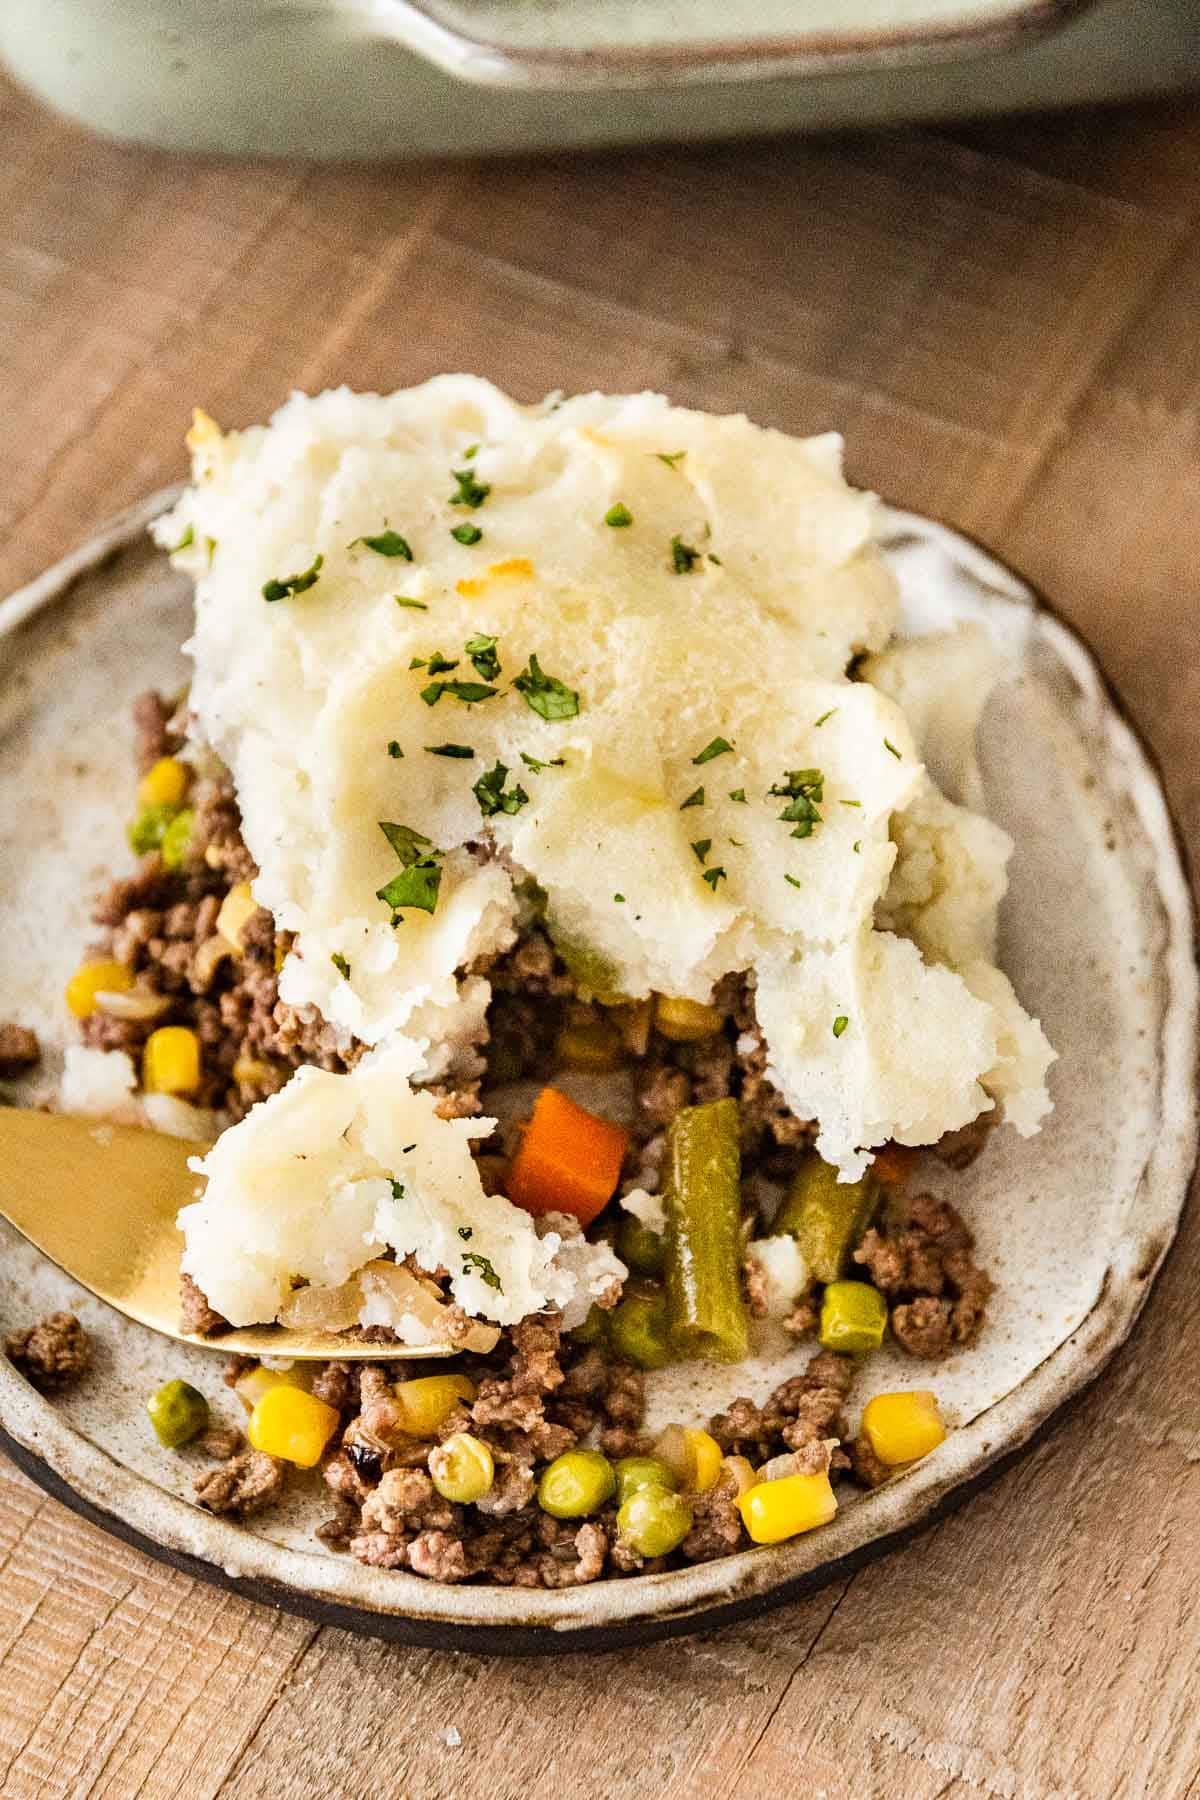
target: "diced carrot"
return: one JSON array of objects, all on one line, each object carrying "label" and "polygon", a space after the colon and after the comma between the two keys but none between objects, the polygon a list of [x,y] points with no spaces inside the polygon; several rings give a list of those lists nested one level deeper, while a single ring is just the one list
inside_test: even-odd
[{"label": "diced carrot", "polygon": [[507,1197],[535,1216],[554,1211],[571,1213],[585,1226],[595,1218],[615,1192],[629,1139],[627,1131],[581,1108],[559,1090],[548,1086],[540,1093],[507,1177]]},{"label": "diced carrot", "polygon": [[913,1148],[895,1143],[889,1143],[876,1151],[870,1171],[879,1183],[886,1187],[897,1186],[907,1179],[915,1162],[917,1153]]}]

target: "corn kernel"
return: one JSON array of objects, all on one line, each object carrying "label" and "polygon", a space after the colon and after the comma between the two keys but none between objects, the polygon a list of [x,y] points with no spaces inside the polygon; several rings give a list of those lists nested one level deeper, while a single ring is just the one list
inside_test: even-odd
[{"label": "corn kernel", "polygon": [[297,1389],[306,1388],[308,1379],[302,1365],[285,1370],[271,1369],[259,1364],[240,1375],[233,1385],[247,1412],[252,1412],[261,1398],[274,1387],[284,1386]]},{"label": "corn kernel", "polygon": [[93,960],[82,963],[68,982],[65,992],[67,1006],[74,1016],[81,1019],[89,1017],[96,1009],[98,993],[107,992],[128,992],[134,985],[133,971],[115,960]]},{"label": "corn kernel", "polygon": [[189,787],[190,771],[185,763],[171,756],[165,756],[158,759],[140,781],[137,792],[141,807],[177,807],[181,805]]},{"label": "corn kernel", "polygon": [[247,1425],[247,1437],[255,1449],[305,1468],[317,1465],[340,1419],[339,1411],[305,1391],[278,1384],[269,1389],[256,1404]]},{"label": "corn kernel", "polygon": [[839,1509],[827,1473],[788,1475],[774,1481],[759,1482],[738,1497],[736,1502],[749,1535],[755,1543],[764,1544],[779,1542],[829,1522]]},{"label": "corn kernel", "polygon": [[935,1394],[927,1390],[913,1390],[877,1395],[868,1402],[863,1411],[862,1429],[875,1456],[886,1466],[892,1467],[916,1461],[934,1450],[946,1438],[946,1429],[941,1419]]},{"label": "corn kernel", "polygon": [[661,1432],[653,1447],[654,1452],[674,1473],[682,1490],[689,1492],[705,1492],[714,1486],[721,1473],[722,1453],[715,1440],[707,1431],[672,1424]]},{"label": "corn kernel", "polygon": [[441,1428],[459,1403],[473,1401],[476,1393],[474,1385],[464,1374],[445,1374],[418,1378],[397,1384],[394,1391],[400,1408],[402,1429],[416,1437],[425,1438],[434,1436]]},{"label": "corn kernel", "polygon": [[147,1092],[186,1095],[194,1092],[200,1081],[200,1046],[196,1033],[187,1027],[167,1026],[153,1031],[144,1044],[142,1064],[142,1085]]},{"label": "corn kernel", "polygon": [[216,921],[216,931],[237,953],[241,953],[240,935],[248,920],[258,909],[258,904],[253,898],[249,883],[241,882],[231,888],[223,899]]},{"label": "corn kernel", "polygon": [[621,1059],[622,1046],[619,1033],[604,1020],[588,1020],[574,1025],[568,1024],[559,1034],[555,1048],[556,1064],[561,1068],[599,1072],[609,1071],[617,1067]]},{"label": "corn kernel", "polygon": [[685,998],[677,998],[661,995],[656,999],[655,1016],[656,1027],[662,1035],[675,1042],[696,1042],[712,1036],[721,1030],[724,1016],[717,1008]]}]

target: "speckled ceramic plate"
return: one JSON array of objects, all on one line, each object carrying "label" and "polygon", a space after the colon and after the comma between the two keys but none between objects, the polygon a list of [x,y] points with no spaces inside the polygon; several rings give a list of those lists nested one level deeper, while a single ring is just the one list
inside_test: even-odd
[{"label": "speckled ceramic plate", "polygon": [[[0,1227],[0,1329],[12,1329],[59,1305],[75,1309],[97,1338],[96,1368],[77,1390],[50,1404],[0,1358],[0,1415],[7,1449],[36,1481],[103,1526],[200,1575],[293,1610],[402,1641],[521,1653],[614,1645],[710,1625],[771,1604],[826,1578],[920,1525],[1025,1442],[1061,1403],[1096,1375],[1132,1326],[1175,1230],[1195,1156],[1197,993],[1190,894],[1159,782],[1083,645],[1008,572],[960,537],[911,515],[889,514],[888,550],[905,591],[907,629],[973,616],[990,628],[1011,655],[1014,676],[991,701],[980,737],[986,804],[1018,843],[1002,923],[1002,962],[1062,1054],[1050,1078],[1057,1108],[1038,1139],[1001,1130],[971,1170],[955,1176],[932,1161],[924,1175],[968,1212],[1000,1287],[982,1343],[932,1371],[888,1354],[873,1359],[862,1388],[934,1382],[954,1430],[935,1454],[879,1492],[847,1499],[832,1525],[795,1541],[676,1572],[558,1592],[436,1586],[404,1573],[373,1570],[326,1551],[311,1534],[326,1509],[317,1477],[297,1480],[289,1506],[239,1528],[189,1504],[193,1456],[161,1452],[144,1421],[144,1395],[169,1374],[185,1375],[231,1413],[216,1357],[159,1339],[91,1300],[14,1234]],[[87,934],[88,897],[125,855],[121,830],[130,795],[128,701],[149,683],[172,687],[184,679],[189,592],[145,540],[144,524],[169,497],[160,495],[116,521],[79,552],[0,608],[0,1014],[36,1026],[50,1052],[41,1086],[51,1083],[66,1028],[60,993]],[[740,1390],[760,1398],[811,1351],[763,1340],[756,1361],[733,1371],[691,1367],[656,1378],[653,1415],[701,1418]]]}]

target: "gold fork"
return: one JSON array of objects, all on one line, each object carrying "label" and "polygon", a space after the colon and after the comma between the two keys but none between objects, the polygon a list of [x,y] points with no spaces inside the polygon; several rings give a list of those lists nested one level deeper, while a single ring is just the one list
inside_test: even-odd
[{"label": "gold fork", "polygon": [[204,1147],[144,1129],[73,1116],[0,1106],[0,1215],[76,1282],[126,1316],[170,1338],[220,1352],[297,1359],[379,1360],[394,1356],[410,1359],[454,1354],[451,1345],[390,1346],[327,1333],[270,1325],[235,1328],[205,1338],[179,1328],[181,1235],[175,1221],[179,1208],[195,1197],[198,1183],[186,1160]]}]

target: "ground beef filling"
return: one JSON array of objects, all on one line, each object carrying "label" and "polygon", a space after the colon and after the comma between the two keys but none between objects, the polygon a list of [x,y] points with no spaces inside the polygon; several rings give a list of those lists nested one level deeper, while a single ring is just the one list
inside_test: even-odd
[{"label": "ground beef filling", "polygon": [[88,1335],[76,1315],[63,1311],[56,1311],[33,1326],[9,1335],[4,1341],[4,1354],[33,1385],[43,1391],[51,1392],[64,1388],[78,1379],[90,1367],[92,1350]]}]

